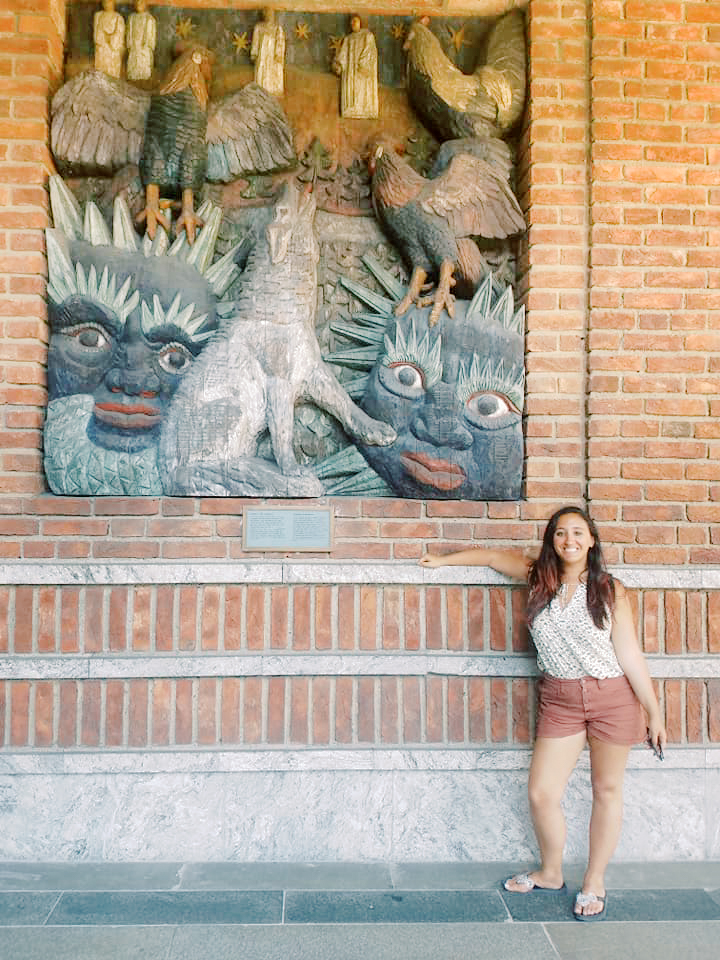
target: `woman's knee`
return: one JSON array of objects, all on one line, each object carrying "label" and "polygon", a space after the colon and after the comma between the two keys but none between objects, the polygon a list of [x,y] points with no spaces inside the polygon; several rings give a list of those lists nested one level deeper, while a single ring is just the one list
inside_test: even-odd
[{"label": "woman's knee", "polygon": [[595,802],[603,802],[607,803],[622,800],[623,790],[623,780],[613,777],[593,776],[591,779],[592,795]]},{"label": "woman's knee", "polygon": [[530,781],[528,785],[528,796],[531,809],[538,810],[560,806],[562,800],[563,790],[558,789],[556,784],[540,781],[536,782]]}]

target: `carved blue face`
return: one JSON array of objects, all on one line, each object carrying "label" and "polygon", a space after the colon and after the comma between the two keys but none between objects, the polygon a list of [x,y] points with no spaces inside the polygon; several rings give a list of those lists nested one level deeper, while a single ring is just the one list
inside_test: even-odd
[{"label": "carved blue face", "polygon": [[[198,272],[173,258],[155,257],[74,241],[69,250],[73,263],[81,263],[87,278],[94,267],[94,276],[99,279],[106,268],[118,291],[128,277],[132,278],[125,299],[110,296],[99,281],[88,283],[58,304],[50,300],[49,311],[51,332],[48,366],[49,400],[85,393],[93,397],[94,405],[87,431],[90,440],[103,448],[133,453],[157,442],[159,431],[175,389],[204,344],[192,335],[193,327],[182,316],[183,308],[192,304],[192,317],[207,315],[204,327],[215,323],[215,301],[209,287]],[[178,310],[170,307],[179,291]]]},{"label": "carved blue face", "polygon": [[523,459],[521,412],[523,401],[523,336],[496,323],[480,327],[465,324],[466,302],[457,300],[453,319],[444,312],[437,326],[428,330],[428,309],[414,309],[389,324],[384,348],[373,368],[361,405],[369,415],[393,425],[399,434],[394,444],[386,447],[359,446],[365,458],[399,496],[408,498],[490,500],[518,499],[521,494]]}]

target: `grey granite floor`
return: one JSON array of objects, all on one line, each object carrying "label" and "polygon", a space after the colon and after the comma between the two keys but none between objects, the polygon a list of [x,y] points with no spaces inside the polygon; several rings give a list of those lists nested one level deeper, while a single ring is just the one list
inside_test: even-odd
[{"label": "grey granite floor", "polygon": [[567,868],[568,894],[511,895],[501,891],[500,880],[525,864],[329,864],[225,863],[203,864],[56,864],[0,863],[0,960],[107,960],[114,957],[124,960],[276,960],[464,960],[531,956],[537,960],[606,960],[609,956],[637,960],[708,960],[720,954],[720,862],[615,864],[608,873],[608,917],[601,923],[577,923],[572,916],[572,899],[582,876],[579,866]]}]

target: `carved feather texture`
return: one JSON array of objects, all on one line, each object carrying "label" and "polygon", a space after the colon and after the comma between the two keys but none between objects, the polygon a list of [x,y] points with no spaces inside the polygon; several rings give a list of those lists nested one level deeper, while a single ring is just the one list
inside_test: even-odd
[{"label": "carved feather texture", "polygon": [[378,159],[373,180],[373,196],[376,203],[385,208],[401,207],[416,200],[421,211],[441,217],[456,238],[475,236],[491,239],[505,238],[525,229],[524,217],[516,199],[502,175],[490,164],[481,158],[465,154],[458,154],[452,158],[446,170],[435,180],[426,180],[407,163],[387,148]]},{"label": "carved feather texture", "polygon": [[480,63],[473,74],[467,75],[461,72],[445,54],[438,39],[427,26],[419,22],[412,25],[406,43],[408,54],[408,95],[415,109],[443,139],[464,136],[504,136],[520,117],[524,106],[526,82],[526,53],[523,14],[515,9],[498,20],[489,32],[484,62]]},{"label": "carved feather texture", "polygon": [[52,100],[51,111],[51,149],[57,161],[78,171],[111,174],[130,163],[137,164],[141,153],[146,118],[151,95],[125,82],[93,69],[81,73],[63,85]]},{"label": "carved feather texture", "polygon": [[480,158],[465,154],[459,154],[452,159],[446,171],[437,179],[429,181],[418,199],[422,208],[429,213],[434,213],[447,221],[456,237],[478,236],[488,239],[502,239],[525,229],[525,221],[517,200],[506,182],[497,172],[493,166]]},{"label": "carved feather texture", "polygon": [[[51,103],[51,148],[57,162],[75,173],[113,174],[128,164],[138,164],[143,154],[146,121],[150,104],[150,94],[130,84],[93,69],[81,73],[61,87]],[[228,182],[242,175],[270,172],[292,166],[296,158],[290,125],[278,101],[256,84],[252,84],[209,105],[206,141],[202,148],[208,150],[209,179]]]},{"label": "carved feather texture", "polygon": [[406,162],[390,149],[386,148],[377,160],[372,182],[372,188],[374,200],[384,207],[402,207],[414,200],[426,186],[427,181]]},{"label": "carved feather texture", "polygon": [[294,164],[296,158],[291,127],[278,100],[254,82],[215,103],[211,103],[208,115],[207,141],[208,145],[208,180],[228,182],[238,176],[249,173],[265,173],[286,168]]}]

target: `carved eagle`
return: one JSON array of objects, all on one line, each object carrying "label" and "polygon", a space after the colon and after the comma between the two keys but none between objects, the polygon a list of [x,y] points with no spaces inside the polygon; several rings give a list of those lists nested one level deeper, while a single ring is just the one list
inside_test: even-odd
[{"label": "carved eagle", "polygon": [[179,225],[192,241],[198,220],[193,211],[193,194],[207,180],[225,183],[246,175],[269,173],[292,167],[296,161],[292,131],[279,101],[254,82],[214,102],[209,97],[213,54],[206,48],[197,45],[180,54],[158,92],[150,93],[93,69],[82,72],[62,86],[51,102],[51,149],[61,172],[78,175],[111,175],[128,164],[138,164],[146,195],[146,208],[142,215],[152,238],[157,224],[169,227],[160,196],[183,199]]}]

